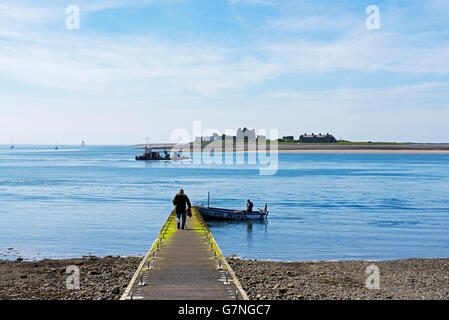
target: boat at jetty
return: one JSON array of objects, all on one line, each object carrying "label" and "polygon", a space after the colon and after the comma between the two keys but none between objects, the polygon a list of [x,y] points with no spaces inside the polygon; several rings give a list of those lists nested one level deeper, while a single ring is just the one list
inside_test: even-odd
[{"label": "boat at jetty", "polygon": [[267,218],[269,211],[265,209],[266,210],[258,209],[257,211],[253,211],[249,212],[245,210],[236,210],[219,208],[199,206],[196,206],[197,209],[201,214],[205,220],[211,220],[215,219],[224,220],[263,220]]},{"label": "boat at jetty", "polygon": [[190,158],[186,156],[182,156],[181,152],[171,150],[173,146],[146,146],[138,149],[145,149],[144,154],[135,156],[135,160],[147,160],[156,161],[171,160],[176,161],[188,159]]},{"label": "boat at jetty", "polygon": [[265,204],[264,210],[258,208],[257,211],[237,210],[210,207],[210,192],[208,192],[207,206],[199,205],[194,206],[200,213],[205,220],[266,220],[269,212],[267,209],[267,204]]}]

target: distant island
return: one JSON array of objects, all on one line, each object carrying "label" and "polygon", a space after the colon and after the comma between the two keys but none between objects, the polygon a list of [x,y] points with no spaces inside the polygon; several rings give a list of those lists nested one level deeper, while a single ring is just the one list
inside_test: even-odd
[{"label": "distant island", "polygon": [[[332,134],[310,133],[300,134],[296,140],[294,136],[287,136],[277,139],[278,151],[281,152],[344,152],[356,153],[358,152],[369,153],[449,153],[449,143],[424,143],[402,142],[350,141],[341,139],[337,140]],[[208,146],[208,151],[221,144],[226,151],[248,151],[250,144],[256,145],[258,149],[265,148],[269,150],[273,141],[268,139],[263,135],[257,134],[256,130],[244,127],[237,129],[235,135],[229,135],[214,133],[209,136],[195,137],[194,141],[181,146],[184,150],[189,149],[193,151],[195,147],[201,146],[202,151]],[[151,144],[154,146],[160,145],[169,146],[175,146],[175,144],[165,143],[163,144]],[[146,146],[144,143],[135,146]]]},{"label": "distant island", "polygon": [[[354,142],[342,139],[338,140],[331,134],[327,133],[325,134],[305,133],[297,137],[299,138],[295,140],[295,136],[285,136],[277,139],[278,145],[285,145],[322,144],[354,145],[369,145],[373,144],[380,145],[407,145],[407,143],[389,142],[374,142],[370,141],[364,142]],[[271,141],[261,134],[257,134],[255,129],[249,129],[245,127],[237,129],[235,135],[230,135],[213,133],[212,135],[208,136],[196,137],[194,143],[200,143],[203,145],[207,145],[213,142],[232,143],[267,143],[271,143]]]}]

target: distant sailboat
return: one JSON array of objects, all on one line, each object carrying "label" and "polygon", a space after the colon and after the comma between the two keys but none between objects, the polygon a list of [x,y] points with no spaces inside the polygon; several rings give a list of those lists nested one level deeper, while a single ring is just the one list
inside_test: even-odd
[{"label": "distant sailboat", "polygon": [[56,140],[55,149],[56,150],[58,150],[58,145]]},{"label": "distant sailboat", "polygon": [[14,149],[15,145],[14,147],[14,139],[12,139],[12,143],[10,147],[12,149]]},{"label": "distant sailboat", "polygon": [[85,144],[85,142],[84,139],[81,143],[81,147],[82,145],[84,148]]}]

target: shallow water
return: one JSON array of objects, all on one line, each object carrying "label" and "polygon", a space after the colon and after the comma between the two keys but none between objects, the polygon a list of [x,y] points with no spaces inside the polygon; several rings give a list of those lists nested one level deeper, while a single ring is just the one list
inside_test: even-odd
[{"label": "shallow water", "polygon": [[182,165],[169,162],[143,162],[133,160],[136,150],[127,146],[108,146],[66,147],[55,151],[49,146],[18,146],[13,150],[0,145],[0,258],[13,259],[19,256],[29,259],[71,257],[90,254],[99,255],[131,255],[144,254],[153,241],[172,208],[171,200],[179,188],[183,187],[193,202],[207,201],[207,192],[211,191],[211,206],[242,209],[249,197],[261,209],[267,201],[270,212],[268,223],[208,222],[211,230],[226,256],[232,253],[245,258],[288,260],[393,259],[415,257],[449,257],[449,155],[441,154],[279,154],[279,170],[275,176],[261,176],[257,167],[246,165]]}]

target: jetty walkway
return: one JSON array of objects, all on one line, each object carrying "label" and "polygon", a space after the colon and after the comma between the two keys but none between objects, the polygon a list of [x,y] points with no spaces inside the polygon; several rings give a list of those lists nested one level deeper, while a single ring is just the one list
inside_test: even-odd
[{"label": "jetty walkway", "polygon": [[177,230],[176,217],[174,211],[171,213],[153,244],[143,259],[120,300],[135,300],[139,299],[158,300],[166,299],[175,300],[190,299],[195,300],[225,300],[232,299],[247,300],[248,298],[198,210],[194,207],[192,211],[192,217],[187,217],[186,230]]}]

